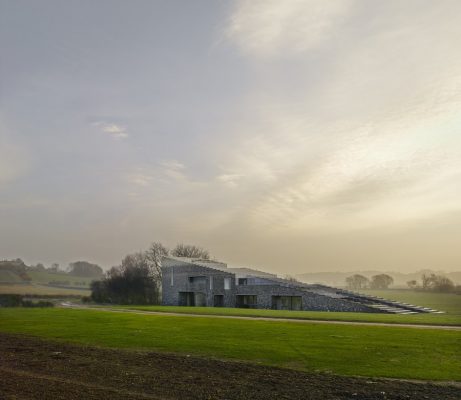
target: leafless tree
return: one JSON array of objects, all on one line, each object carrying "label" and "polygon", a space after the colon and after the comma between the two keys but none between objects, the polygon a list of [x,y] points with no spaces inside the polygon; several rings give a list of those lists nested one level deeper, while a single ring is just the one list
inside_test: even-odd
[{"label": "leafless tree", "polygon": [[386,289],[392,284],[393,284],[394,280],[392,277],[386,274],[380,274],[372,276],[370,284],[370,288],[375,289]]},{"label": "leafless tree", "polygon": [[351,289],[362,289],[366,288],[369,282],[368,278],[359,274],[354,275],[346,278],[346,283],[348,288]]},{"label": "leafless tree", "polygon": [[161,280],[161,266],[162,258],[170,253],[169,249],[159,242],[153,242],[145,253],[147,258],[151,265],[152,273],[160,282]]},{"label": "leafless tree", "polygon": [[409,280],[411,281],[407,281],[407,286],[411,289],[416,289],[418,286],[418,284],[416,280]]},{"label": "leafless tree", "polygon": [[179,257],[198,258],[207,260],[210,259],[210,255],[208,251],[200,247],[194,245],[190,245],[182,244],[183,243],[179,244],[172,250],[171,254],[174,256]]}]

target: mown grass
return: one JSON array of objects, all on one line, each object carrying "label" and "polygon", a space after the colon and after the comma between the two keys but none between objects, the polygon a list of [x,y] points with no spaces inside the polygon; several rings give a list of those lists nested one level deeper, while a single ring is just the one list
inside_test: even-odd
[{"label": "mown grass", "polygon": [[252,362],[303,370],[348,375],[439,380],[461,380],[461,332],[397,327],[357,326],[313,324],[297,324],[281,321],[246,320],[154,315],[139,315],[126,313],[113,313],[91,310],[57,309],[0,309],[0,331],[27,334],[84,344],[120,348],[162,351]]},{"label": "mown grass", "polygon": [[435,309],[446,312],[453,315],[461,315],[461,295],[446,293],[440,293],[417,291],[402,289],[389,289],[387,290],[362,290],[363,293],[412,304]]}]

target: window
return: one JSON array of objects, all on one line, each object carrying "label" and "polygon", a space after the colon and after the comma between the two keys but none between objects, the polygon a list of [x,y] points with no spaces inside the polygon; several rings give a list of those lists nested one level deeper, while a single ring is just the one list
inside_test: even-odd
[{"label": "window", "polygon": [[172,266],[171,270],[170,279],[170,286],[174,286],[174,269]]},{"label": "window", "polygon": [[223,307],[224,305],[224,296],[222,295],[215,295],[214,298],[214,307]]},{"label": "window", "polygon": [[302,310],[302,300],[301,296],[272,296],[272,307],[273,309],[284,310]]},{"label": "window", "polygon": [[237,295],[236,298],[236,307],[243,308],[257,308],[257,296],[255,295]]},{"label": "window", "polygon": [[196,283],[194,284],[206,283],[206,277],[204,276],[190,276],[188,279],[190,284],[191,283]]},{"label": "window", "polygon": [[224,277],[224,289],[226,290],[230,290],[231,288],[231,278],[226,277],[225,279]]},{"label": "window", "polygon": [[238,283],[239,287],[241,285],[247,285],[248,283],[248,282],[247,278],[240,278],[238,279]]},{"label": "window", "polygon": [[210,286],[210,290],[213,290],[213,276],[210,276],[209,279]]}]

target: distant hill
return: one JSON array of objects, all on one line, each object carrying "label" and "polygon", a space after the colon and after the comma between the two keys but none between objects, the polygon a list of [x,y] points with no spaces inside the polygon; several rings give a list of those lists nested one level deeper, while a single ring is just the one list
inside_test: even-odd
[{"label": "distant hill", "polygon": [[407,286],[406,282],[412,280],[420,281],[423,274],[428,275],[432,273],[445,276],[452,280],[455,284],[461,284],[461,271],[451,272],[447,273],[442,271],[437,271],[426,269],[411,273],[404,273],[389,271],[378,271],[374,270],[364,271],[338,272],[321,272],[305,273],[296,275],[297,279],[303,282],[310,283],[320,283],[333,286],[345,286],[345,279],[350,276],[356,274],[360,274],[369,278],[374,275],[385,273],[394,278],[394,286]]},{"label": "distant hill", "polygon": [[43,267],[39,268],[32,266],[28,266],[20,259],[14,260],[4,260],[0,261],[0,284],[8,284],[19,283],[44,284],[56,286],[72,286],[87,288],[92,281],[99,278],[89,273],[87,276],[83,275],[78,275],[61,271],[54,271]]}]

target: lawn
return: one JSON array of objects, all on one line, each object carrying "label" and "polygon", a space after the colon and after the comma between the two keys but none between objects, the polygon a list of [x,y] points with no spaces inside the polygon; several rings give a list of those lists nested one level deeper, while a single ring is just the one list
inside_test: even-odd
[{"label": "lawn", "polygon": [[0,309],[0,331],[33,335],[78,343],[118,348],[149,350],[190,354],[225,359],[240,360],[308,371],[316,371],[345,375],[444,380],[461,380],[461,332],[397,327],[357,326],[310,324],[297,324],[281,321],[248,320],[152,315],[123,314],[91,310],[57,309],[5,309]]},{"label": "lawn", "polygon": [[399,301],[431,308],[447,312],[449,314],[461,316],[461,295],[446,293],[439,293],[416,291],[405,289],[389,289],[387,290],[362,290],[363,293]]}]

